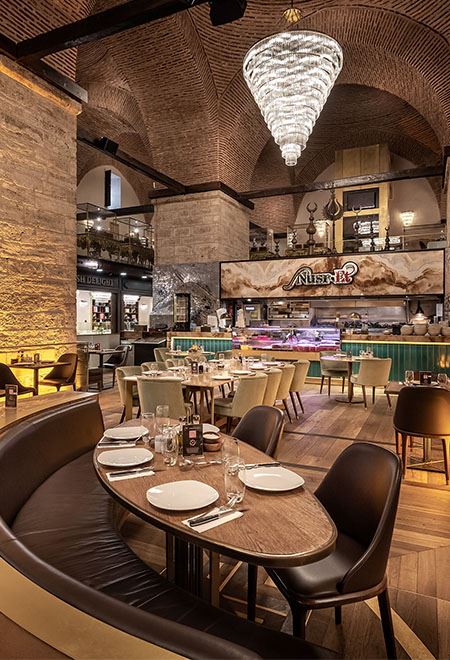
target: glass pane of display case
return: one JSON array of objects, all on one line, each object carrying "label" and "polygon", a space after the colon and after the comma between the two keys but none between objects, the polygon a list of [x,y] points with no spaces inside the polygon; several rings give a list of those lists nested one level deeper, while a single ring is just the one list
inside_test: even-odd
[{"label": "glass pane of display case", "polygon": [[305,352],[317,352],[331,350],[338,350],[340,347],[340,329],[328,327],[284,328],[277,326],[239,329],[233,329],[233,348],[239,348],[242,346],[248,346],[255,349],[296,351]]},{"label": "glass pane of display case", "polygon": [[77,290],[77,335],[107,334],[111,334],[112,330],[112,315],[113,303],[112,298],[113,294],[109,292]]}]

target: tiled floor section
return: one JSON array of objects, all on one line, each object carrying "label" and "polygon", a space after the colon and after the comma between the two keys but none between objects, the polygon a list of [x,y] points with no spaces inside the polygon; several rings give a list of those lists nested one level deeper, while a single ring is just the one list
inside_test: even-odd
[{"label": "tiled floor section", "polygon": [[[400,503],[389,565],[391,604],[397,614],[395,619],[399,658],[450,658],[450,493],[442,474],[408,469],[408,475],[402,486]],[[307,486],[313,490],[341,451],[354,441],[374,442],[393,449],[392,413],[383,395],[379,395],[375,405],[365,410],[363,406],[336,403],[333,396],[319,395],[317,387],[311,385],[303,395],[305,414],[294,423],[286,425],[286,431],[280,443],[277,457],[281,460],[302,465]],[[308,639],[339,651],[347,658],[384,658],[385,652],[379,619],[373,603],[360,603],[343,608],[343,626],[335,627],[332,610],[315,611],[310,618],[307,629]],[[137,553],[161,571],[164,567],[164,538],[160,532],[131,516],[122,531]],[[287,605],[264,571],[260,569],[258,592],[258,620],[268,626],[290,632],[291,623]],[[221,574],[225,585],[222,591],[221,606],[245,617],[246,567],[222,557]],[[118,423],[120,410],[117,393],[113,390],[102,392],[101,401],[107,427]],[[414,452],[420,457],[421,448],[418,444]],[[439,458],[440,447],[432,451]]]}]

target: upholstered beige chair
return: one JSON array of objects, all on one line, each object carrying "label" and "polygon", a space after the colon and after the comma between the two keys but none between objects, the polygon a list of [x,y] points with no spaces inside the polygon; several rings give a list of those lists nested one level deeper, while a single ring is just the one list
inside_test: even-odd
[{"label": "upholstered beige chair", "polygon": [[268,379],[266,374],[256,374],[253,376],[245,376],[240,379],[233,398],[216,398],[214,402],[215,404],[215,414],[216,418],[227,417],[227,425],[226,430],[228,434],[231,430],[232,422],[234,418],[242,418],[247,411],[256,406],[262,405]]},{"label": "upholstered beige chair", "polygon": [[[130,376],[138,376],[142,374],[142,370],[140,366],[128,366],[124,367],[118,367],[116,370],[116,377],[122,409],[120,423],[124,422],[125,414],[125,410],[126,394],[124,378]],[[137,394],[137,388],[133,387],[133,406],[139,406],[139,400]],[[140,415],[140,407],[137,414]]]},{"label": "upholstered beige chair", "polygon": [[273,368],[266,372],[267,378],[267,383],[265,392],[263,400],[263,405],[275,406],[276,397],[282,374],[281,369]]},{"label": "upholstered beige chair", "polygon": [[158,405],[169,405],[169,417],[176,419],[185,415],[185,411],[182,384],[182,380],[176,377],[164,376],[152,379],[148,378],[138,378],[137,388],[141,409],[143,413],[151,412],[155,413]]},{"label": "upholstered beige chair", "polygon": [[287,415],[290,422],[292,422],[291,415],[288,406],[288,399],[290,395],[290,389],[292,381],[294,376],[295,368],[292,364],[287,363],[282,369],[281,380],[277,391],[276,398],[276,402],[282,401]]},{"label": "upholstered beige chair", "polygon": [[344,392],[345,380],[348,374],[348,366],[346,362],[324,360],[322,358],[327,356],[331,356],[336,353],[333,351],[324,351],[320,353],[320,362],[321,378],[320,393],[322,393],[325,378],[328,378],[328,397],[331,393],[331,378],[338,378],[342,379],[342,392]]},{"label": "upholstered beige chair", "polygon": [[159,362],[165,362],[168,357],[169,348],[154,348],[154,350],[155,360]]},{"label": "upholstered beige chair", "polygon": [[304,409],[300,394],[304,387],[310,364],[309,360],[300,360],[294,363],[294,373],[290,388],[290,396],[296,417],[298,418],[298,414],[296,404],[296,398],[300,406],[302,413],[304,413]]},{"label": "upholstered beige chair", "polygon": [[144,362],[141,364],[142,370],[143,372],[147,372],[152,370],[154,369],[158,371],[165,371],[167,370],[167,366],[166,362],[162,362],[156,361],[158,362]]},{"label": "upholstered beige chair", "polygon": [[376,387],[385,387],[389,382],[392,358],[374,359],[361,359],[360,368],[358,374],[352,375],[351,381],[354,385],[358,385],[362,387],[365,408],[367,408],[366,387],[372,387],[372,403],[375,403],[375,393]]}]

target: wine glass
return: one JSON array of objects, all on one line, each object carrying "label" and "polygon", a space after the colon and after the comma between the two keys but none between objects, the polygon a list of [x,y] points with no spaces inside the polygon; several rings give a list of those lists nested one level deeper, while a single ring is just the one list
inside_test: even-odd
[{"label": "wine glass", "polygon": [[236,458],[225,463],[224,468],[224,474],[225,494],[228,502],[229,502],[228,506],[233,506],[238,503],[242,502],[245,494],[245,485],[241,478],[245,473],[245,462],[237,458]]},{"label": "wine glass", "polygon": [[405,383],[408,387],[409,386],[413,384],[414,376],[414,372],[411,370],[406,370],[405,373]]},{"label": "wine glass", "polygon": [[437,381],[439,386],[442,387],[446,388],[448,383],[448,377],[446,373],[441,373],[443,372],[437,374]]}]

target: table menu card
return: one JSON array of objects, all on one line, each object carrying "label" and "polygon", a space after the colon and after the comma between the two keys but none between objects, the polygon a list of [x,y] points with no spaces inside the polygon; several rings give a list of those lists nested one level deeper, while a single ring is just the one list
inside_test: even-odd
[{"label": "table menu card", "polygon": [[202,424],[186,424],[183,428],[183,456],[203,455],[203,435]]},{"label": "table menu card", "polygon": [[12,385],[5,384],[5,407],[10,408],[17,408],[18,390],[18,385]]}]

